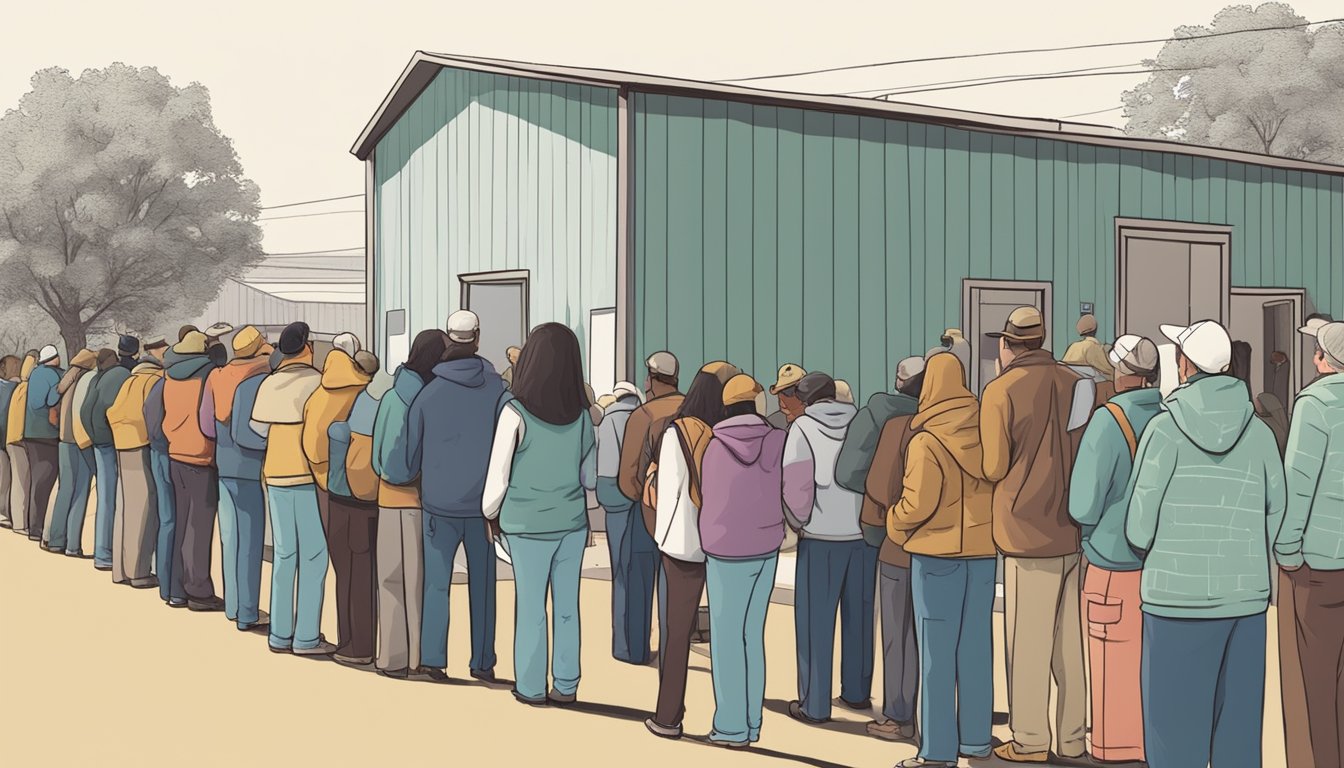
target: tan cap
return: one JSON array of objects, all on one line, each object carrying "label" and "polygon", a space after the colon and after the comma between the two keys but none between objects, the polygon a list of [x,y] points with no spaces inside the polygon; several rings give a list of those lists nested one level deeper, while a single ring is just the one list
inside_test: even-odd
[{"label": "tan cap", "polygon": [[841,380],[835,380],[836,394],[836,398],[837,402],[850,404],[854,404],[854,398],[852,390],[848,382]]},{"label": "tan cap", "polygon": [[188,331],[182,339],[182,340],[172,347],[173,351],[180,354],[203,354],[206,352],[207,340],[207,336],[203,333],[199,331]]},{"label": "tan cap", "polygon": [[781,392],[796,386],[807,373],[801,366],[790,363],[780,367],[778,374],[776,383],[769,388],[772,395],[777,395]]},{"label": "tan cap", "polygon": [[707,373],[715,376],[721,383],[725,383],[734,376],[741,373],[740,369],[732,364],[725,361],[715,361],[706,364],[700,369],[702,373]]},{"label": "tan cap", "polygon": [[76,367],[88,370],[93,370],[96,365],[97,356],[95,352],[87,348],[81,350],[75,354],[70,363],[72,367]]},{"label": "tan cap", "polygon": [[751,377],[745,374],[737,374],[728,380],[724,386],[722,399],[725,406],[748,402],[754,403],[757,397],[763,390],[762,386]]},{"label": "tan cap", "polygon": [[1095,334],[1098,329],[1098,324],[1094,315],[1090,314],[1085,314],[1077,321],[1076,328],[1079,335],[1084,335]]},{"label": "tan cap", "polygon": [[1010,315],[1003,331],[999,332],[990,332],[985,335],[991,338],[1006,338],[1016,341],[1025,341],[1045,338],[1045,331],[1040,311],[1034,307],[1024,306],[1014,310]]},{"label": "tan cap", "polygon": [[232,347],[236,358],[250,358],[256,355],[265,343],[265,339],[254,326],[246,325],[236,333],[232,341]]},{"label": "tan cap", "polygon": [[679,373],[679,363],[675,355],[667,351],[659,351],[650,356],[646,361],[646,367],[650,373],[668,377],[677,377]]},{"label": "tan cap", "polygon": [[1126,334],[1118,338],[1108,354],[1108,359],[1119,375],[1148,376],[1159,368],[1159,354],[1156,344],[1148,338],[1136,335]]}]

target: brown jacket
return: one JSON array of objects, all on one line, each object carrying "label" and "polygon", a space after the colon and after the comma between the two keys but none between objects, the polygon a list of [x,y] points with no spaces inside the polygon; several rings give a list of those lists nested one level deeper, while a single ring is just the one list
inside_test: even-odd
[{"label": "brown jacket", "polygon": [[902,495],[907,449],[914,432],[911,428],[912,415],[891,417],[883,426],[865,482],[865,493],[861,513],[861,522],[866,525],[877,526],[889,531],[879,551],[879,562],[909,569],[911,563],[910,556],[902,547],[906,539],[905,532],[893,538],[886,522],[888,509],[899,501]]},{"label": "brown jacket", "polygon": [[674,393],[651,400],[632,412],[627,422],[623,440],[618,473],[618,486],[622,494],[633,500],[639,500],[643,497],[644,482],[648,467],[652,460],[654,443],[666,430],[682,404],[684,397],[681,393]]},{"label": "brown jacket", "polygon": [[982,474],[983,459],[979,431],[979,405],[965,385],[960,361],[954,355],[937,355],[929,360],[921,393],[919,412],[909,421],[913,435],[907,448],[901,494],[887,514],[888,537],[907,537],[903,548],[909,553],[945,558],[985,558],[994,556],[992,528],[992,486]]},{"label": "brown jacket", "polygon": [[1067,427],[1078,375],[1055,361],[1047,350],[1033,350],[1020,355],[984,390],[980,416],[980,426],[985,478],[996,484],[993,493],[994,543],[1004,555],[1016,557],[1057,557],[1079,552],[1080,531],[1068,515],[1068,483],[1082,428],[1069,433]]}]

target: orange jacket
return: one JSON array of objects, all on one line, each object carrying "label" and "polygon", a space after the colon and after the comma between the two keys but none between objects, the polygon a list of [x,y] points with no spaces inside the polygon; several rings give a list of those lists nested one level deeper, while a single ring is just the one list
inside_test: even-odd
[{"label": "orange jacket", "polygon": [[149,442],[147,427],[144,416],[144,406],[150,390],[163,376],[163,369],[156,364],[142,363],[134,368],[131,376],[122,386],[116,398],[107,411],[107,419],[113,435],[113,443],[116,450],[131,450],[147,447]]},{"label": "orange jacket", "polygon": [[205,378],[212,368],[208,359],[203,355],[194,355],[170,366],[164,379],[163,397],[164,401],[164,430],[169,446],[170,459],[197,466],[209,466],[213,464],[215,444],[201,430],[199,416]]},{"label": "orange jacket", "polygon": [[320,489],[326,490],[330,447],[328,429],[333,422],[346,420],[349,416],[355,400],[372,378],[357,367],[350,356],[339,350],[333,350],[326,356],[320,386],[305,403],[303,417],[302,448],[311,468],[314,479]]}]

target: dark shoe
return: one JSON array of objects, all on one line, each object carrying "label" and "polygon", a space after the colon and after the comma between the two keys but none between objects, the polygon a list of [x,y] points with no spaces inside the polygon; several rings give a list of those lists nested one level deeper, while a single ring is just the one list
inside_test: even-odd
[{"label": "dark shoe", "polygon": [[0,520],[0,529],[13,529],[13,524],[11,520],[6,519],[4,520]]},{"label": "dark shoe", "polygon": [[437,668],[420,666],[417,670],[417,674],[424,676],[435,682],[447,682],[450,678],[444,670]]},{"label": "dark shoe", "polygon": [[105,572],[109,572],[112,570],[112,566],[110,564],[106,565],[95,563],[94,566],[95,570]]},{"label": "dark shoe", "polygon": [[171,608],[179,609],[188,608],[188,601],[184,599],[173,598],[165,602]]},{"label": "dark shoe", "polygon": [[46,552],[54,554],[64,554],[64,546],[57,546],[53,547],[46,543],[40,544],[40,549]]},{"label": "dark shoe", "polygon": [[562,694],[552,689],[547,696],[548,701],[554,705],[563,707],[571,705],[575,703],[577,698],[576,694]]},{"label": "dark shoe", "polygon": [[191,611],[198,612],[218,612],[223,611],[225,605],[223,600],[217,597],[202,599],[188,599],[188,606]]},{"label": "dark shoe", "polygon": [[487,683],[493,684],[497,682],[496,676],[493,670],[471,670],[470,675],[475,679]]},{"label": "dark shoe", "polygon": [[1000,759],[1008,762],[1029,763],[1046,763],[1049,758],[1049,751],[1025,752],[1017,742],[1013,741],[1002,745],[994,750],[994,754]]},{"label": "dark shoe", "polygon": [[710,743],[716,746],[732,750],[744,750],[750,748],[750,743],[745,741],[741,742],[719,741],[710,739]]},{"label": "dark shoe", "polygon": [[679,725],[670,727],[659,724],[654,718],[649,718],[644,721],[647,729],[652,734],[661,738],[672,740],[676,740],[681,738],[683,734],[682,726]]},{"label": "dark shoe", "polygon": [[919,757],[913,757],[896,764],[896,768],[956,768],[957,762],[937,761],[932,761]]},{"label": "dark shoe", "polygon": [[790,702],[788,708],[788,713],[790,717],[798,721],[806,724],[817,725],[828,723],[830,719],[815,719],[807,715],[803,710],[800,702],[796,700]]},{"label": "dark shoe", "polygon": [[279,647],[268,644],[268,648],[272,653],[281,654],[289,654],[293,653],[292,647],[288,646]]},{"label": "dark shoe", "polygon": [[409,670],[404,668],[401,669],[389,670],[378,669],[378,675],[385,677],[398,680],[406,680],[409,676]]},{"label": "dark shoe", "polygon": [[41,542],[41,535],[36,535],[28,534],[28,540],[36,542]]},{"label": "dark shoe", "polygon": [[533,699],[522,695],[516,689],[512,691],[512,693],[516,700],[524,704],[535,707],[546,707],[549,702],[548,698]]},{"label": "dark shoe", "polygon": [[851,702],[841,698],[839,700],[841,704],[850,709],[857,711],[870,711],[873,705],[871,699],[861,702]]},{"label": "dark shoe", "polygon": [[362,667],[373,663],[373,656],[368,656],[358,657],[345,654],[339,652],[333,655],[333,660],[345,666]]},{"label": "dark shoe", "polygon": [[337,648],[334,644],[327,642],[320,636],[317,646],[309,648],[294,648],[292,652],[297,656],[315,657],[332,656]]},{"label": "dark shoe", "polygon": [[88,555],[81,551],[68,551],[64,552],[65,556],[77,559],[81,559],[85,560],[92,559],[92,556]]},{"label": "dark shoe", "polygon": [[129,586],[136,589],[148,589],[158,587],[159,583],[157,577],[153,576],[143,578],[133,579],[128,582]]}]

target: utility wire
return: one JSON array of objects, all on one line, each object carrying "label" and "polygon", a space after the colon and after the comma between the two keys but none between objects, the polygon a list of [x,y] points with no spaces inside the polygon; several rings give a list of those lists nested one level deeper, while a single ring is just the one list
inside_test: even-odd
[{"label": "utility wire", "polygon": [[317,203],[327,202],[364,197],[363,193],[322,199],[307,200],[271,206],[259,206],[258,210],[269,210],[307,205]]},{"label": "utility wire", "polygon": [[[933,82],[898,87],[900,91],[909,88],[918,88],[1009,79],[1014,78],[1040,77],[1052,75],[1097,72],[1125,67],[1142,67],[1142,62],[1130,62],[1122,64],[1055,71],[990,76]],[[893,88],[889,87],[844,92],[838,95],[853,96],[891,92]]]},{"label": "utility wire", "polygon": [[1106,113],[1124,109],[1123,105],[1093,111],[1062,116],[1060,119],[1068,119],[1088,116]]},{"label": "utility wire", "polygon": [[[1101,76],[1145,74],[1160,71],[1170,71],[1177,68],[1165,69],[1139,69],[1096,73],[1068,74],[1026,77],[974,83],[927,88],[915,88],[893,91],[879,95],[875,98],[950,90],[1014,83]],[[1187,68],[1178,68],[1185,72]]]},{"label": "utility wire", "polygon": [[288,219],[304,218],[308,217],[340,214],[365,213],[364,209],[348,209],[350,210],[333,211],[303,214],[284,215],[280,216],[266,217],[255,219],[258,222]]},{"label": "utility wire", "polygon": [[1179,37],[1172,37],[1028,49],[1006,50],[918,58],[833,67],[802,71],[718,80],[717,83],[737,83],[787,78],[898,65],[1011,55],[1056,52],[1203,39],[1242,34],[1290,30],[1343,21],[1343,17],[1279,26],[1254,28]]},{"label": "utility wire", "polygon": [[365,246],[361,245],[353,247],[299,252],[286,252],[268,253],[262,254],[266,257],[287,256],[331,255],[354,251],[363,251]]}]

